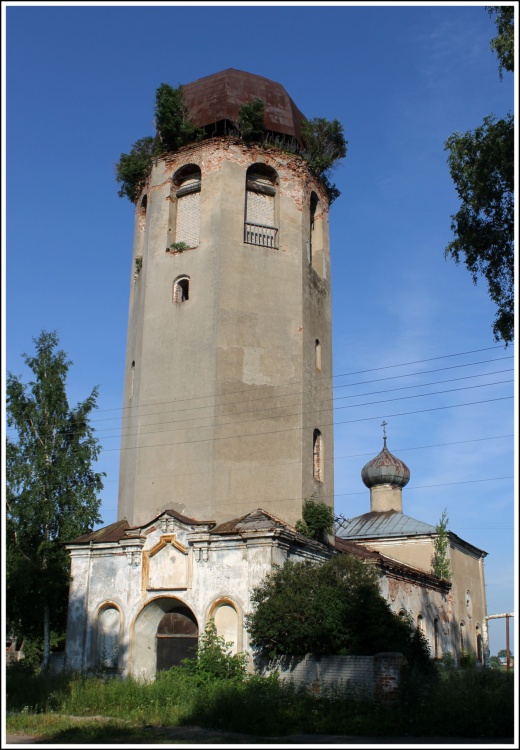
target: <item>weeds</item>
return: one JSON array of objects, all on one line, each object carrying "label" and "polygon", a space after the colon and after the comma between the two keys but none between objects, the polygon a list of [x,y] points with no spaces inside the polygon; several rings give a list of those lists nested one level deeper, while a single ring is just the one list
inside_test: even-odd
[{"label": "weeds", "polygon": [[[67,716],[85,717],[87,727],[92,717],[109,717],[110,734],[115,736],[125,722],[129,731],[139,732],[147,726],[196,726],[268,737],[299,733],[361,736],[472,737],[514,737],[514,676],[491,670],[445,670],[430,678],[409,673],[405,681],[399,702],[392,706],[381,705],[363,695],[341,687],[317,694],[281,681],[276,674],[267,677],[249,676],[244,679],[210,679],[201,681],[200,676],[176,668],[163,673],[153,682],[114,678],[17,674],[10,668],[7,674],[8,730],[51,735],[53,726],[65,738],[75,734]],[[91,727],[85,735],[99,731]]]}]

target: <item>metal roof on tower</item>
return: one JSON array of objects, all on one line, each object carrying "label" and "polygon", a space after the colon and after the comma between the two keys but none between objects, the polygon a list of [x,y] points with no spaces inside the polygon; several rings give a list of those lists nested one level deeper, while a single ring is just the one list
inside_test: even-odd
[{"label": "metal roof on tower", "polygon": [[281,84],[261,76],[230,68],[183,85],[182,88],[190,109],[190,114],[195,125],[200,127],[227,120],[232,122],[237,120],[240,106],[255,98],[261,98],[265,105],[264,123],[267,130],[294,137],[298,143],[302,146],[301,124],[306,119]]}]

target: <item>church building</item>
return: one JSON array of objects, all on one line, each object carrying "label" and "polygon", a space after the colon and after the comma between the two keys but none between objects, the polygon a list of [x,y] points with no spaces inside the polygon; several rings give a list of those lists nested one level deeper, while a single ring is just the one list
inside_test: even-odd
[{"label": "church building", "polygon": [[[146,185],[136,203],[124,393],[118,510],[118,522],[69,542],[71,576],[65,669],[84,672],[106,670],[147,679],[192,654],[208,620],[213,617],[218,631],[240,651],[250,651],[244,620],[251,607],[250,592],[274,566],[289,560],[324,560],[335,554],[356,554],[380,569],[382,591],[395,611],[410,611],[431,642],[432,654],[478,652],[478,630],[486,613],[482,552],[450,533],[451,583],[430,574],[435,529],[402,514],[401,490],[409,478],[409,470],[386,449],[363,469],[363,480],[370,489],[371,512],[349,521],[329,545],[307,539],[294,529],[306,498],[313,496],[333,507],[332,351],[328,188],[304,159],[303,115],[279,83],[230,68],[182,87],[193,123],[205,133],[203,139],[156,157]],[[237,128],[240,107],[258,98],[264,103],[265,136],[261,145],[244,139]]]}]

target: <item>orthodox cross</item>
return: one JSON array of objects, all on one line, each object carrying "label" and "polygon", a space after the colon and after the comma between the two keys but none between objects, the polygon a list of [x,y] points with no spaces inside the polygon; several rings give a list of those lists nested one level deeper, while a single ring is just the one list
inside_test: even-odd
[{"label": "orthodox cross", "polygon": [[387,423],[384,419],[381,425],[383,428],[384,447],[386,447],[386,440],[387,438],[386,433],[386,429]]}]

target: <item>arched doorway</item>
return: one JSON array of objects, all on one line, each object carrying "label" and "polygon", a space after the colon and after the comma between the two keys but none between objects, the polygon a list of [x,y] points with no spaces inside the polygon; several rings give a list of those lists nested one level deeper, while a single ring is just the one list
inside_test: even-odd
[{"label": "arched doorway", "polygon": [[[191,653],[185,653],[179,660],[188,656],[192,655],[198,644],[198,621],[190,607],[176,597],[160,596],[147,603],[136,617],[130,636],[130,667],[132,676],[138,679],[148,680],[154,678],[160,661],[160,669],[168,669],[179,661],[168,660],[165,654],[175,645],[167,640],[184,641],[184,649],[188,652],[188,646],[192,647]],[[164,615],[171,615],[176,613],[179,617],[170,617],[163,619]],[[181,652],[181,644],[177,642],[177,649]],[[158,659],[158,648],[160,655]]]},{"label": "arched doorway", "polygon": [[189,608],[183,605],[177,605],[163,615],[158,625],[156,634],[157,642],[157,671],[163,671],[180,664],[183,659],[195,656],[198,644],[198,626],[195,617]]}]

